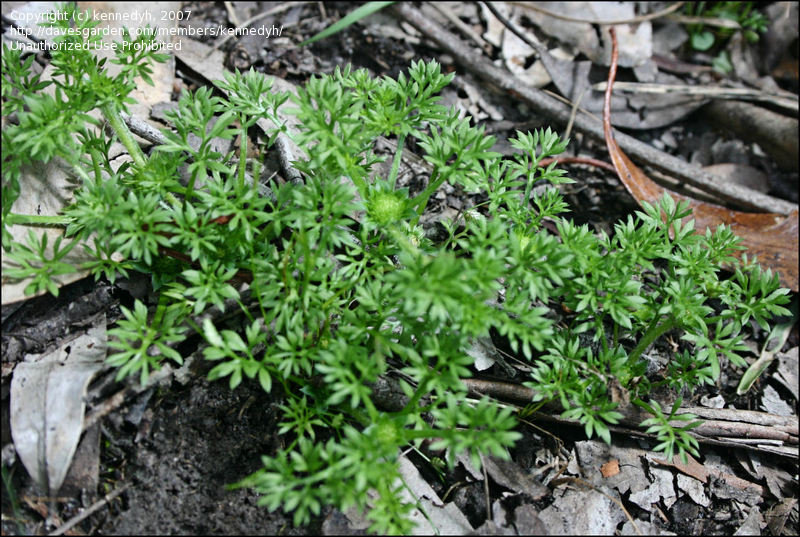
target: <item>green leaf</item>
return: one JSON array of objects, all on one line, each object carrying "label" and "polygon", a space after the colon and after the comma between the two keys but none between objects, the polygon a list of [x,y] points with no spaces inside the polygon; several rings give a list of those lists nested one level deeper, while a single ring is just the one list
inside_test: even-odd
[{"label": "green leaf", "polygon": [[210,345],[217,347],[223,347],[224,345],[222,339],[216,329],[213,323],[208,317],[203,320],[203,332],[206,339]]},{"label": "green leaf", "polygon": [[272,384],[271,378],[270,374],[268,370],[262,367],[258,372],[258,379],[260,384],[262,388],[265,392],[270,393]]},{"label": "green leaf", "polygon": [[705,51],[709,49],[714,44],[715,38],[713,33],[708,30],[696,33],[691,34],[691,41],[692,47],[696,50],[701,51]]},{"label": "green leaf", "polygon": [[301,47],[312,43],[336,33],[342,30],[375,12],[380,10],[394,3],[393,1],[370,1],[360,6],[356,9],[337,22],[300,44]]}]

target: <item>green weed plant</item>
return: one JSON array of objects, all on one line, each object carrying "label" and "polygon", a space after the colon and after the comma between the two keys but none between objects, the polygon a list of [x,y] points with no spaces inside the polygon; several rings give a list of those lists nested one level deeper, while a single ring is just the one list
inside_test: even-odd
[{"label": "green weed plant", "polygon": [[[541,159],[560,154],[567,144],[549,129],[517,134],[510,142],[516,152],[507,158],[491,150],[496,140],[453,109],[439,105],[438,93],[453,79],[435,62],[417,62],[395,79],[348,68],[312,78],[295,96],[271,91],[271,80],[255,71],[225,75],[223,98],[206,88],[183,93],[164,133],[168,141],[145,156],[121,119],[138,76],[149,82],[150,65],[165,55],[118,46],[114,61],[125,68],[113,78],[90,51],[75,47],[52,50],[53,80],[43,81],[31,71],[32,59],[4,46],[2,58],[3,250],[17,264],[3,278],[32,278],[25,292],[58,292],[53,276],[81,268],[112,281],[135,270],[151,274],[159,299],[153,308],[138,300],[111,331],[109,364],[119,367],[119,379],[136,374],[142,382],[165,360],[183,363],[175,346],[193,332],[203,335],[211,379],[227,379],[232,390],[246,378],[257,380],[267,393],[279,384],[285,399],[279,426],[286,447],[263,459],[263,468],[234,486],[258,489],[264,506],[293,512],[295,524],[306,523],[326,505],[367,509],[374,533],[407,533],[411,528],[396,460],[401,449],[430,439],[429,449],[445,451],[450,464],[464,451],[478,467],[482,453],[503,457],[519,437],[513,412],[488,398],[469,398],[462,379],[471,375],[470,345],[492,333],[530,364],[534,402],[561,401],[565,416],[581,421],[587,434],[611,442],[609,427],[621,418],[612,384],[652,416],[641,425],[659,438],[655,449],[667,455],[697,453],[698,443],[688,432],[700,422],[678,411],[681,398],[667,411],[648,395],[657,385],[685,394],[717,380],[725,361],[743,367],[745,328],[753,321],[766,331],[770,317],[786,313],[787,289],[779,289],[778,277],[746,257],[736,260],[740,240],[726,227],[697,234],[687,206],[668,197],[615,225],[610,237],[560,216],[568,210],[557,185],[571,182],[556,165],[540,166]],[[47,221],[10,211],[20,191],[19,175],[27,162],[63,158],[81,184],[70,206],[50,222],[67,225],[54,250],[32,229],[25,243],[13,241],[5,226]],[[260,177],[260,161],[213,151],[212,138],[246,137],[255,121],[265,116],[286,133],[278,108],[288,101],[301,129],[295,140],[309,156],[295,163],[305,179],[301,185],[273,180],[269,197],[249,177]],[[461,186],[481,200],[457,221],[445,221],[446,237],[433,243],[419,224],[432,196],[445,183]],[[417,194],[397,185],[400,156],[412,140],[433,170]],[[647,350],[665,335],[679,336],[683,344],[666,369],[647,377]],[[378,379],[391,379],[404,393],[402,408],[385,409],[372,400]],[[197,315],[235,303],[244,322],[239,331]],[[382,135],[397,141],[397,152],[386,176],[377,174],[376,140]],[[61,261],[65,253],[92,234],[91,261],[78,268]],[[114,139],[124,143],[133,162],[114,169],[107,152]],[[59,38],[62,43],[82,43],[79,31]],[[75,11],[67,6],[68,17],[52,23],[65,30]],[[75,21],[81,28],[96,24],[87,16]],[[732,267],[733,277],[721,278],[721,266]],[[103,122],[88,114],[100,109]],[[105,122],[114,135],[102,134]]]}]

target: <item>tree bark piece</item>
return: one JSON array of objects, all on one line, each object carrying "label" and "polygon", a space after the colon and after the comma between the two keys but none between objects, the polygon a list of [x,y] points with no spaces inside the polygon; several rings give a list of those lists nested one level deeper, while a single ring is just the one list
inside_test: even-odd
[{"label": "tree bark piece", "polygon": [[757,143],[781,168],[791,171],[798,171],[798,160],[800,156],[798,152],[798,119],[785,116],[753,104],[737,101],[714,101],[703,108],[703,114],[719,129],[731,131],[744,140]]}]

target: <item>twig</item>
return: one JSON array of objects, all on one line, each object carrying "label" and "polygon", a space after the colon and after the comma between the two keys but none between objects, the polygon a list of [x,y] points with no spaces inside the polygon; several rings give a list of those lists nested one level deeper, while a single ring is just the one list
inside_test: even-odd
[{"label": "twig", "polygon": [[724,100],[717,100],[709,103],[701,111],[702,116],[720,131],[734,134],[745,141],[758,143],[761,148],[780,167],[790,171],[798,171],[800,159],[798,148],[798,119],[777,112],[755,104],[742,101]]},{"label": "twig", "polygon": [[[431,20],[410,4],[396,3],[389,8],[392,13],[407,22],[450,54],[460,64],[505,94],[525,102],[538,112],[564,124],[569,122],[570,109],[541,91],[526,86],[508,72],[495,66],[487,59],[469,49],[460,39]],[[739,186],[721,181],[715,176],[621,132],[615,132],[615,137],[619,145],[629,156],[646,162],[650,165],[703,190],[714,194],[724,200],[752,210],[789,215],[798,205]],[[603,128],[599,120],[578,115],[575,120],[575,128],[600,141],[604,140]]]},{"label": "twig", "polygon": [[547,52],[545,48],[539,43],[529,38],[527,34],[513,22],[502,14],[500,11],[495,8],[492,2],[484,2],[482,1],[478,3],[487,8],[504,26],[510,30],[525,43],[536,51],[541,56]]},{"label": "twig", "polygon": [[764,487],[756,483],[750,482],[716,468],[709,468],[695,460],[691,455],[687,454],[687,463],[676,461],[670,461],[654,457],[650,460],[656,464],[673,468],[704,483],[709,483],[711,478],[715,478],[724,480],[730,485],[744,491],[748,489],[758,493],[760,496],[764,494]]},{"label": "twig", "polygon": [[[146,384],[141,384],[135,381],[131,382],[108,398],[90,412],[85,415],[82,426],[82,431],[85,431],[101,419],[126,403],[130,398],[143,392],[161,383],[165,383],[175,376],[191,370],[201,353],[200,348],[186,357],[180,367],[174,367],[168,363],[164,364],[149,375]],[[217,324],[241,313],[240,304],[249,304],[252,293],[251,288],[245,287],[236,298],[224,299],[223,308],[213,306],[199,314],[189,317],[192,326],[202,326],[207,318]],[[175,348],[184,341],[166,343],[169,347]]]},{"label": "twig", "polygon": [[[539,43],[529,38],[527,34],[512,21],[506,17],[493,6],[491,2],[478,2],[487,8],[500,22],[528,45],[535,50],[540,58],[550,53]],[[581,103],[588,90],[588,88],[581,92],[574,101],[570,103],[568,99],[565,101],[571,105],[570,116],[564,134],[564,139],[569,138],[573,127],[575,118],[579,109]]]},{"label": "twig", "polygon": [[[746,88],[732,88],[649,83],[615,82],[614,90],[638,93],[700,95],[708,98],[746,100],[766,102],[791,111],[797,112],[800,108],[797,96],[789,97]],[[592,85],[592,90],[605,91],[608,82],[604,81]]]},{"label": "twig", "polygon": [[[737,441],[743,438],[768,443],[776,440],[785,446],[798,446],[798,427],[796,417],[790,418],[755,411],[707,409],[690,407],[680,409],[682,413],[691,413],[706,420],[699,426],[689,432],[701,442],[712,443],[708,440],[723,439],[727,441]],[[504,400],[526,405],[532,401],[535,394],[534,390],[515,383],[475,379],[461,379],[471,394],[476,396],[485,395]],[[636,428],[648,415],[637,407],[631,406],[617,408],[624,416],[620,423],[628,427]],[[540,417],[561,423],[580,425],[578,421],[559,417],[562,411],[557,404],[547,404],[540,412],[534,414]],[[744,447],[754,447],[740,444]]]},{"label": "twig", "polygon": [[167,137],[155,127],[148,122],[122,112],[119,114],[132,133],[151,143],[159,145],[166,145],[168,142]]},{"label": "twig", "polygon": [[600,20],[586,19],[568,16],[553,12],[537,6],[535,2],[509,2],[509,3],[529,10],[538,12],[553,18],[570,22],[607,25],[634,24],[656,19],[670,14],[679,9],[685,2],[679,1],[659,11],[652,13],[624,19]]},{"label": "twig", "polygon": [[699,407],[687,407],[682,409],[686,412],[695,414],[702,418],[726,422],[733,422],[739,424],[742,422],[759,425],[766,427],[771,427],[788,432],[795,435],[799,434],[797,416],[787,417],[762,412],[739,409],[719,409]]},{"label": "twig", "polygon": [[278,152],[279,162],[285,177],[288,181],[295,185],[300,185],[304,182],[301,173],[293,166],[293,162],[297,159],[293,152],[292,147],[286,134],[282,132],[277,134],[275,141],[275,146]]},{"label": "twig", "polygon": [[228,1],[223,2],[223,3],[228,15],[229,19],[236,27],[240,27],[240,22],[237,16],[233,7],[232,2]]},{"label": "twig", "polygon": [[616,174],[616,170],[611,163],[588,157],[567,157],[563,156],[561,157],[553,157],[542,159],[538,165],[542,167],[545,167],[551,164],[552,162],[556,162],[560,164],[572,164],[587,165],[605,169]]},{"label": "twig", "polygon": [[485,39],[457,17],[450,9],[448,5],[438,2],[431,2],[429,5],[438,11],[444,16],[464,35],[468,37],[480,47],[483,48],[489,44]]},{"label": "twig", "polygon": [[[569,108],[570,114],[573,124],[577,115],[572,116],[572,109],[574,108],[586,117],[598,122],[602,119],[592,112],[579,106],[579,102],[577,108],[573,101],[555,92],[543,88],[541,91],[547,96],[557,101],[562,103]],[[568,119],[566,123],[570,123]]]},{"label": "twig", "polygon": [[571,133],[574,123],[580,104],[587,92],[586,90],[580,94],[574,102],[571,108],[569,120],[564,134],[564,138],[568,139]]},{"label": "twig", "polygon": [[714,17],[691,16],[672,13],[667,18],[671,21],[684,24],[704,24],[704,25],[735,30],[741,30],[741,25],[737,22],[730,19]]},{"label": "twig", "polygon": [[691,74],[693,75],[714,70],[713,67],[705,65],[701,65],[684,62],[674,58],[660,55],[655,53],[651,56],[653,61],[660,70],[680,74]]},{"label": "twig", "polygon": [[147,382],[143,385],[138,383],[128,385],[116,392],[90,413],[85,415],[82,426],[82,430],[85,431],[95,424],[101,419],[123,405],[129,398],[143,392],[151,387],[168,378],[174,373],[171,365],[165,364],[158,370],[149,375]]},{"label": "twig", "polygon": [[[297,5],[305,4],[310,2],[304,1],[298,1],[294,2],[287,2],[267,11],[263,12],[248,19],[241,24],[236,26],[236,30],[240,30],[248,27],[255,22],[270,15],[277,14],[287,10]],[[223,45],[234,36],[236,35],[236,31],[229,33],[224,39],[216,43],[207,54],[208,57],[216,50]]]},{"label": "twig", "polygon": [[73,517],[62,525],[50,533],[49,533],[50,536],[61,535],[68,531],[75,526],[110,502],[131,487],[131,483],[128,483],[106,495],[101,499],[79,514]]}]

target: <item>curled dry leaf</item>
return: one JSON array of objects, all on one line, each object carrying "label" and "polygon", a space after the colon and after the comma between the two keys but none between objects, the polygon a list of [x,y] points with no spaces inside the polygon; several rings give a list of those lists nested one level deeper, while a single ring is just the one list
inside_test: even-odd
[{"label": "curled dry leaf", "polygon": [[606,463],[601,466],[600,470],[603,477],[606,478],[612,477],[620,473],[619,462],[617,459],[612,459]]},{"label": "curled dry leaf", "polygon": [[[675,199],[688,201],[693,212],[696,232],[704,233],[706,228],[715,228],[722,224],[729,226],[742,240],[742,246],[746,247],[748,256],[755,255],[761,264],[778,272],[781,284],[798,292],[798,211],[794,210],[788,216],[772,213],[747,213],[733,210],[711,203],[701,202],[665,189],[653,181],[623,153],[614,138],[610,121],[610,101],[611,91],[616,74],[616,46],[614,44],[604,107],[603,122],[605,138],[609,153],[620,180],[639,203],[646,201],[655,205],[666,191]],[[613,42],[614,30],[611,28]]]}]

